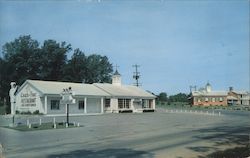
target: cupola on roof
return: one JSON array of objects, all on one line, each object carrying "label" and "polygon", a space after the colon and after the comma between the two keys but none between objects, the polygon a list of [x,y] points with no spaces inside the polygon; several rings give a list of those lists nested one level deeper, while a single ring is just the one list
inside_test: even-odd
[{"label": "cupola on roof", "polygon": [[114,74],[115,75],[119,75],[120,77],[120,74],[116,68],[116,70]]}]

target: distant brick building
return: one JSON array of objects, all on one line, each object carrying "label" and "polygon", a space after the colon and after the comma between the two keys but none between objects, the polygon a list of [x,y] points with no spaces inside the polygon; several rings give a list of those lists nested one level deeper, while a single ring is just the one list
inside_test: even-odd
[{"label": "distant brick building", "polygon": [[228,95],[226,91],[212,91],[211,85],[208,82],[205,87],[206,88],[202,88],[198,90],[196,90],[191,92],[191,101],[192,105],[197,106],[214,106],[216,105],[227,106],[227,95]]},{"label": "distant brick building", "polygon": [[212,88],[210,84],[208,82],[205,87],[206,88],[200,88],[199,90],[195,90],[191,92],[191,94],[190,101],[191,99],[191,104],[195,106],[216,106],[239,105],[244,105],[249,106],[250,104],[250,93],[246,91],[236,91],[231,87],[230,86],[229,91],[212,91]]}]

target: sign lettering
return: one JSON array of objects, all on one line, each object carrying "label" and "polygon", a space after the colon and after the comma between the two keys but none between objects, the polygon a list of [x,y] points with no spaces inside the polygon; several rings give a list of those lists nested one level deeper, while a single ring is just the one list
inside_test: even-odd
[{"label": "sign lettering", "polygon": [[21,93],[21,106],[25,107],[29,107],[36,106],[36,93],[34,93],[30,91],[27,93]]}]

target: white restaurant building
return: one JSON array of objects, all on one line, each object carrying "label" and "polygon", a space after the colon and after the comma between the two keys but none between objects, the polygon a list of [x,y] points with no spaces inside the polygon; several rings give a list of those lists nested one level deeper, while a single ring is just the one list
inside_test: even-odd
[{"label": "white restaurant building", "polygon": [[60,82],[52,81],[30,80],[26,80],[17,90],[17,86],[12,81],[10,90],[11,106],[11,114],[15,114],[17,112],[33,112],[37,111],[46,115],[66,115],[66,104],[62,103],[62,98],[60,94],[62,93],[63,89],[71,87],[75,101],[75,102],[69,105],[69,115],[78,115],[95,114],[108,113],[131,112],[138,112],[155,111],[155,100],[156,96],[138,87],[129,85],[122,85],[121,80],[121,75],[116,71],[112,78],[112,84],[106,83],[102,83],[86,84],[82,83]]}]

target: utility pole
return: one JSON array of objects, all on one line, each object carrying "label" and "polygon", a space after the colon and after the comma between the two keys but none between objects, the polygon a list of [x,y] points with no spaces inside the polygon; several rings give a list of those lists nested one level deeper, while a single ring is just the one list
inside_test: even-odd
[{"label": "utility pole", "polygon": [[190,92],[191,94],[194,88],[194,91],[196,91],[196,87],[198,86],[194,85],[196,86],[191,86],[190,84]]},{"label": "utility pole", "polygon": [[136,64],[132,66],[135,67],[135,71],[133,77],[136,81],[135,85],[138,87],[139,87],[139,81],[138,81],[140,77],[140,72],[138,72],[138,67],[139,67],[141,66]]},{"label": "utility pole", "polygon": [[117,69],[120,67],[116,64],[117,65],[113,66],[117,72]]}]

